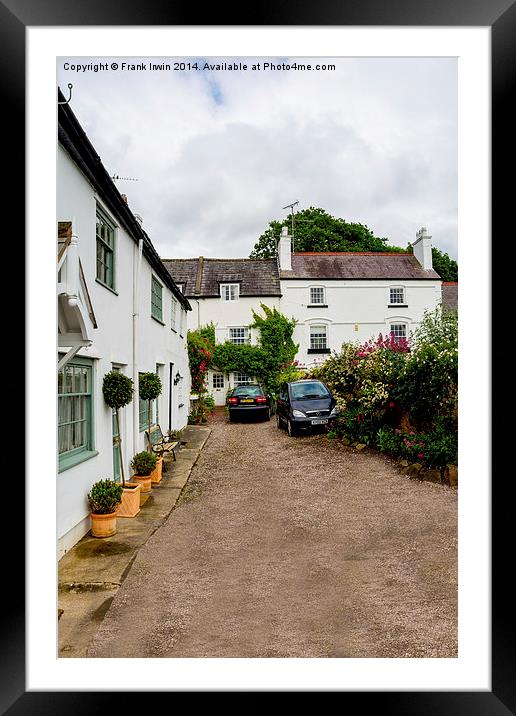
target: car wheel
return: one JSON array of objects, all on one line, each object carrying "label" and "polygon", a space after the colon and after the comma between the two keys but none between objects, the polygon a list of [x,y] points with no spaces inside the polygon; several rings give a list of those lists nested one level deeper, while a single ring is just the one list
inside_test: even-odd
[{"label": "car wheel", "polygon": [[276,424],[279,429],[282,429],[283,426],[282,425],[280,416],[277,412],[276,417]]},{"label": "car wheel", "polygon": [[290,419],[287,419],[287,432],[290,437],[294,437],[296,435],[296,431]]},{"label": "car wheel", "polygon": [[265,420],[270,422],[271,416],[270,408],[268,408],[266,413],[265,416]]}]

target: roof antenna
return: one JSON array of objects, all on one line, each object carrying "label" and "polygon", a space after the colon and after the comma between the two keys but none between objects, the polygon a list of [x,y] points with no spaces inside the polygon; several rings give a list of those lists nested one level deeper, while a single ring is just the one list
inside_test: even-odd
[{"label": "roof antenna", "polygon": [[289,208],[291,209],[292,221],[292,250],[294,253],[294,214],[293,207],[298,204],[299,204],[299,201],[296,201],[291,204],[281,207],[284,209]]},{"label": "roof antenna", "polygon": [[73,85],[72,83],[68,83],[69,94],[69,98],[67,100],[63,101],[58,101],[58,105],[62,105],[67,104],[70,102],[72,95],[72,91]]},{"label": "roof antenna", "polygon": [[113,175],[111,177],[113,181],[137,181],[140,179],[135,178],[121,177],[118,175]]}]

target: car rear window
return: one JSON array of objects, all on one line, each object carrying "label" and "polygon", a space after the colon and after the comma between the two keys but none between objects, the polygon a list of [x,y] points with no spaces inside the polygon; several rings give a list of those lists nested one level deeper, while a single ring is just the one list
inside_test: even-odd
[{"label": "car rear window", "polygon": [[261,388],[258,386],[241,386],[236,388],[235,388],[232,395],[235,396],[244,396],[255,397],[263,395]]},{"label": "car rear window", "polygon": [[325,398],[330,396],[330,394],[326,387],[321,383],[317,381],[307,383],[297,384],[291,385],[292,398],[296,400],[307,398],[314,398],[318,397]]}]

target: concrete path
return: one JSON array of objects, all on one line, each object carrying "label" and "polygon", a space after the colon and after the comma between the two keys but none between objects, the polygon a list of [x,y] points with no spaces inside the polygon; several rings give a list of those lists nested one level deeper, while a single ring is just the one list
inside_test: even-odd
[{"label": "concrete path", "polygon": [[97,539],[87,535],[59,560],[58,571],[59,592],[58,597],[58,640],[60,657],[83,657],[97,629],[129,570],[139,550],[170,514],[211,431],[208,427],[188,426],[183,432],[181,440],[185,443],[178,452],[176,462],[170,454],[164,457],[163,479],[145,498],[139,514],[133,518],[117,518],[117,533],[111,538]]},{"label": "concrete path", "polygon": [[274,422],[229,424],[219,416],[172,514],[139,551],[123,584],[116,593],[87,653],[90,657],[452,657],[457,656],[457,492],[449,487],[410,479],[400,474],[393,462],[373,453],[357,453],[322,434],[290,439]]}]

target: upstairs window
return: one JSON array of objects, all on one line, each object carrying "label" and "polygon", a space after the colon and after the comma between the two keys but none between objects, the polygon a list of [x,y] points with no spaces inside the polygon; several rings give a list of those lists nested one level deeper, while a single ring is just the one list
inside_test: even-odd
[{"label": "upstairs window", "polygon": [[229,301],[234,301],[238,300],[239,296],[239,283],[228,283],[226,284],[220,284],[220,293],[222,300]]},{"label": "upstairs window", "polygon": [[97,207],[96,220],[96,277],[99,282],[111,289],[115,291],[115,282],[114,278],[115,270],[115,229],[113,224],[101,210]]},{"label": "upstairs window", "polygon": [[233,327],[229,329],[229,339],[232,343],[239,344],[246,344],[250,343],[249,327]]},{"label": "upstairs window", "polygon": [[152,317],[161,322],[163,322],[163,287],[159,281],[152,275],[151,294],[151,313]]},{"label": "upstairs window", "polygon": [[325,304],[325,291],[324,287],[310,287],[310,304],[315,305]]},{"label": "upstairs window", "polygon": [[177,330],[176,324],[177,324],[177,304],[176,300],[172,297],[171,310],[171,329],[175,331]]},{"label": "upstairs window", "polygon": [[404,288],[400,287],[390,287],[390,297],[389,302],[391,305],[398,304],[405,304]]}]

